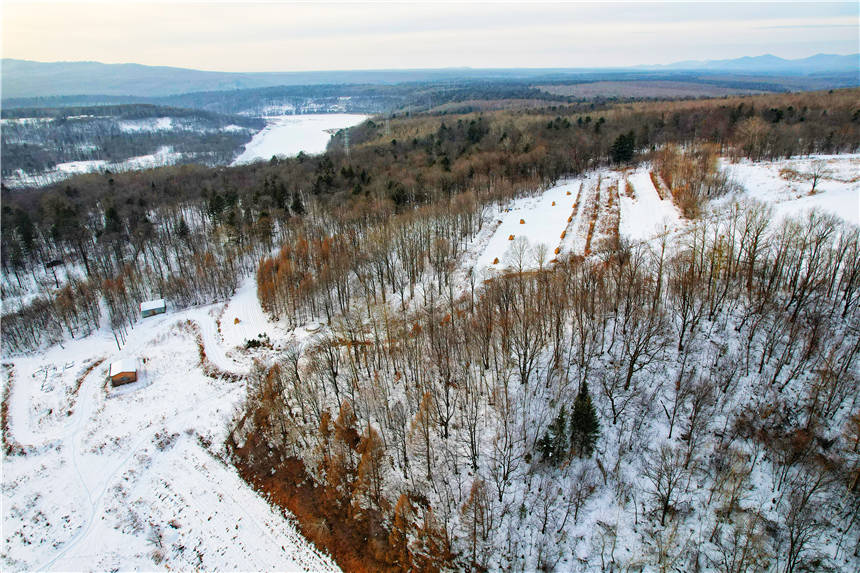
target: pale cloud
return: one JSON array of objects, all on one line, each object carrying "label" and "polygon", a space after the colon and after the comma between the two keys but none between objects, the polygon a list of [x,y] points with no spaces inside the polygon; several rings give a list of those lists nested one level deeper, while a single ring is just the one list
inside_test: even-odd
[{"label": "pale cloud", "polygon": [[689,59],[714,59],[771,53],[792,59],[820,52],[847,53],[858,51],[858,3],[821,4],[775,3],[598,3],[333,3],[121,2],[99,3],[71,2],[5,2],[2,9],[3,56],[44,61],[93,60],[111,63],[130,62],[231,71],[263,71],[451,67],[588,67],[664,63]]}]

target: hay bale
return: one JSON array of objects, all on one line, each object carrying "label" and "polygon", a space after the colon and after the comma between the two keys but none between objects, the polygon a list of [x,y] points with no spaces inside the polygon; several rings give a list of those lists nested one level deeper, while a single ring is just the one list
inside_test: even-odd
[{"label": "hay bale", "polygon": [[499,258],[498,257],[494,258],[494,259],[492,264],[494,265],[499,263]]},{"label": "hay bale", "polygon": [[524,219],[520,219],[520,224],[525,224],[525,220]]},{"label": "hay bale", "polygon": [[511,234],[508,239],[509,241],[513,241],[514,240],[514,236],[515,235]]}]

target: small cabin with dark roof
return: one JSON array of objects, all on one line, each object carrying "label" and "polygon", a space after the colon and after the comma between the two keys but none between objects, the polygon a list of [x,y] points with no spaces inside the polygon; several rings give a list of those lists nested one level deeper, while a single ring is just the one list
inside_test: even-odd
[{"label": "small cabin with dark roof", "polygon": [[137,381],[137,361],[132,358],[124,358],[111,363],[109,375],[113,386],[118,386]]},{"label": "small cabin with dark roof", "polygon": [[166,304],[164,299],[160,299],[156,300],[147,301],[140,303],[141,316],[144,318],[158,314],[165,313],[166,309]]}]

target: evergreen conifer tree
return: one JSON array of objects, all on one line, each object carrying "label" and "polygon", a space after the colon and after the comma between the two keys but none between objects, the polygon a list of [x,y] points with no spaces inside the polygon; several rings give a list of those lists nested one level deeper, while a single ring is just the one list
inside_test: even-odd
[{"label": "evergreen conifer tree", "polygon": [[571,447],[574,453],[581,457],[589,457],[593,452],[594,446],[599,435],[599,424],[594,406],[589,393],[587,383],[584,381],[575,400],[570,422],[571,432]]},{"label": "evergreen conifer tree", "polygon": [[566,409],[563,405],[559,413],[550,425],[544,435],[538,442],[538,448],[544,460],[548,461],[551,465],[559,465],[564,458],[568,450],[567,427],[567,418]]},{"label": "evergreen conifer tree", "polygon": [[615,140],[611,148],[611,154],[613,162],[618,163],[629,163],[633,158],[635,150],[635,135],[632,130],[628,133],[619,135]]},{"label": "evergreen conifer tree", "polygon": [[305,212],[305,208],[298,192],[294,192],[292,198],[291,210],[295,216],[302,216]]}]

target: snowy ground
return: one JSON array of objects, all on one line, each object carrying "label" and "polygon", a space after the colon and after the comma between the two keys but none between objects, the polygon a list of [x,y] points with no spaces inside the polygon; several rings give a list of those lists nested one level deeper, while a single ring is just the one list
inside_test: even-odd
[{"label": "snowy ground", "polygon": [[[518,267],[515,244],[526,240],[530,250],[523,260],[523,268],[530,269],[538,268],[537,245],[544,245],[546,253],[544,264],[561,254],[584,254],[587,242],[592,253],[614,231],[613,215],[617,212],[617,232],[633,242],[648,242],[666,233],[682,231],[688,224],[665,191],[662,199],[650,176],[650,166],[645,165],[633,170],[600,169],[578,178],[566,180],[538,195],[515,200],[487,215],[487,225],[472,242],[464,259],[464,266],[485,277],[504,269]],[[851,223],[860,225],[860,153],[755,163],[749,162],[731,163],[721,159],[721,166],[742,189],[739,193],[716,201],[715,208],[728,201],[749,198],[772,204],[779,219],[815,208],[831,213]],[[810,196],[811,182],[808,177],[817,161],[826,165],[825,175],[818,183],[814,194]],[[618,205],[610,205],[611,190],[617,184]],[[590,242],[588,237],[592,221],[596,221]],[[628,181],[632,187],[632,198],[627,191]]]},{"label": "snowy ground", "polygon": [[[120,352],[111,334],[104,331],[51,348],[42,354],[4,359],[4,392],[9,420],[6,439],[16,452],[3,458],[2,494],[3,516],[2,570],[161,569],[297,570],[326,571],[337,570],[332,561],[315,550],[280,512],[273,509],[241,480],[233,467],[222,462],[222,446],[234,409],[245,393],[243,383],[205,376],[201,367],[194,332],[200,332],[208,360],[224,372],[247,373],[253,356],[236,348],[248,333],[275,332],[257,304],[254,281],[248,279],[228,306],[215,305],[147,318],[137,324]],[[141,366],[139,381],[116,389],[105,383],[109,362],[124,357],[136,358]],[[218,334],[217,318],[237,313],[242,321],[225,329],[227,341]],[[189,319],[196,327],[183,326]]]},{"label": "snowy ground", "polygon": [[[479,270],[501,268],[509,264],[514,264],[510,250],[516,239],[525,239],[532,248],[542,244],[546,247],[547,261],[554,257],[554,250],[561,242],[560,235],[567,226],[579,185],[577,181],[571,181],[552,188],[538,196],[515,200],[499,214],[494,226],[495,230],[475,264],[475,268]],[[527,268],[537,266],[537,262],[531,256],[525,261]]]},{"label": "snowy ground", "polygon": [[619,229],[621,234],[633,241],[641,241],[648,240],[671,229],[677,228],[681,224],[682,218],[679,211],[668,197],[661,199],[655,187],[647,168],[639,168],[630,174],[627,180],[633,187],[633,198],[629,197],[622,188],[620,195],[621,216]]},{"label": "snowy ground", "polygon": [[[749,162],[729,163],[723,160],[722,165],[734,179],[744,187],[748,196],[773,205],[777,216],[782,218],[815,208],[831,213],[849,222],[860,225],[860,154],[824,155],[769,162]],[[812,184],[809,175],[818,164],[824,168],[824,175],[816,186],[815,193],[810,195]]]},{"label": "snowy ground", "polygon": [[170,131],[173,127],[173,118],[169,117],[161,117],[159,118],[152,118],[133,120],[127,120],[118,122],[120,130],[127,133],[163,131]]},{"label": "snowy ground", "polygon": [[[473,242],[466,257],[467,263],[483,276],[518,266],[517,242],[526,241],[530,251],[522,261],[525,269],[533,269],[539,266],[538,246],[543,245],[546,256],[542,262],[544,266],[560,255],[585,253],[586,247],[592,252],[605,240],[617,232],[634,241],[649,240],[668,229],[677,229],[682,223],[680,214],[669,198],[661,200],[651,181],[648,169],[644,167],[628,172],[605,169],[592,172],[582,177],[566,180],[536,196],[515,200],[500,210],[496,210],[489,219],[489,223]],[[625,190],[628,179],[635,188],[635,198],[626,197]]]},{"label": "snowy ground", "polygon": [[266,128],[256,134],[245,147],[245,151],[235,160],[234,164],[249,163],[258,160],[269,160],[273,156],[293,156],[302,151],[308,154],[315,154],[324,152],[331,136],[328,130],[335,130],[353,126],[361,123],[369,117],[365,115],[347,114],[308,114],[306,115],[287,115],[268,118],[269,123]]}]

